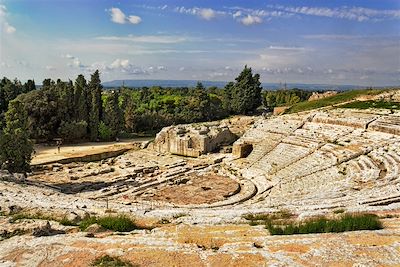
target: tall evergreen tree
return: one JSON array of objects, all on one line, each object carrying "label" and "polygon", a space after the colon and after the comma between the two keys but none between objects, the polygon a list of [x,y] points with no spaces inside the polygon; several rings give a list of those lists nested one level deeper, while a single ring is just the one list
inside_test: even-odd
[{"label": "tall evergreen tree", "polygon": [[261,105],[261,84],[259,80],[260,78],[259,74],[252,75],[252,69],[247,67],[247,64],[243,70],[235,80],[237,80],[232,88],[232,96],[230,105],[232,109],[233,113],[240,114],[245,114],[254,110]]},{"label": "tall evergreen tree", "polygon": [[31,155],[33,151],[33,147],[29,138],[27,120],[28,115],[21,101],[17,99],[10,102],[8,110],[5,115],[6,119],[6,125],[0,137],[0,147],[2,148],[0,151],[0,161],[5,168],[12,172],[25,172],[30,170],[30,165]]},{"label": "tall evergreen tree", "polygon": [[104,123],[110,128],[112,135],[112,137],[116,137],[120,131],[121,130],[122,120],[122,114],[121,110],[119,106],[119,93],[118,91],[114,91],[107,99],[104,105],[105,105],[104,110]]},{"label": "tall evergreen tree", "polygon": [[87,83],[83,75],[81,73],[77,78],[75,82],[74,91],[74,109],[75,113],[74,117],[76,121],[88,121],[89,113],[88,115],[89,100],[92,101],[90,100],[92,99],[88,99],[88,92]]},{"label": "tall evergreen tree", "polygon": [[91,75],[91,79],[88,86],[89,88],[91,102],[90,106],[89,115],[89,123],[88,123],[90,138],[92,141],[96,141],[98,137],[98,129],[101,117],[102,117],[102,102],[101,95],[102,87],[99,75],[99,71],[97,70]]},{"label": "tall evergreen tree", "polygon": [[231,109],[232,93],[232,89],[234,85],[234,83],[233,82],[229,82],[224,88],[223,90],[222,99],[222,105],[223,109],[224,109],[229,113],[231,112],[232,108]]},{"label": "tall evergreen tree", "polygon": [[36,86],[34,80],[29,80],[24,84],[23,89],[23,93],[26,93],[32,91],[36,89]]},{"label": "tall evergreen tree", "polygon": [[210,100],[206,91],[206,90],[201,82],[197,82],[197,84],[194,90],[194,96],[196,100],[196,105],[195,110],[198,111],[200,120],[205,120],[203,119],[209,120],[209,118],[211,114],[209,114],[210,110]]}]

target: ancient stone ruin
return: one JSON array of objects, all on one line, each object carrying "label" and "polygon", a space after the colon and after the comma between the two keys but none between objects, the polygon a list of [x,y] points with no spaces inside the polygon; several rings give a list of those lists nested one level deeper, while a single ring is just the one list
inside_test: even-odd
[{"label": "ancient stone ruin", "polygon": [[167,152],[178,155],[193,157],[198,157],[203,154],[209,153],[218,149],[223,145],[228,145],[233,143],[237,138],[226,125],[217,123],[201,123],[203,124],[181,125],[167,127],[158,133],[152,146],[153,149],[160,152]]}]

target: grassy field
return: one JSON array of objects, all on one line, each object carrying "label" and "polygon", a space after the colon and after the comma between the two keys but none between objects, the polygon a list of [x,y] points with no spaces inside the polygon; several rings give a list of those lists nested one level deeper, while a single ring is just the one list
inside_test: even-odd
[{"label": "grassy field", "polygon": [[381,93],[386,90],[368,89],[362,90],[354,90],[343,92],[333,96],[317,100],[311,101],[306,101],[295,104],[285,112],[287,114],[310,110],[319,108],[339,104],[345,102],[350,101],[359,96],[366,95],[376,95]]},{"label": "grassy field", "polygon": [[345,108],[364,109],[375,108],[384,109],[399,110],[400,108],[400,103],[398,102],[394,102],[376,101],[357,101],[353,102],[338,106],[341,108]]}]

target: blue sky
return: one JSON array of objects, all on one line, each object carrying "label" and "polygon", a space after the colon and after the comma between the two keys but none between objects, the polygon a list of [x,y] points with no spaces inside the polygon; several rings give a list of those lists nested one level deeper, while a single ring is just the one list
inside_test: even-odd
[{"label": "blue sky", "polygon": [[263,82],[354,84],[370,86],[400,84],[400,0],[324,1],[237,1],[233,0],[219,1],[162,1],[158,0],[136,1],[83,0],[0,0],[0,75],[23,80],[34,78],[39,84],[45,78],[74,79],[80,72],[87,76],[97,68],[101,71],[103,81],[118,79],[187,79],[228,81],[234,79],[246,63],[260,74]]}]

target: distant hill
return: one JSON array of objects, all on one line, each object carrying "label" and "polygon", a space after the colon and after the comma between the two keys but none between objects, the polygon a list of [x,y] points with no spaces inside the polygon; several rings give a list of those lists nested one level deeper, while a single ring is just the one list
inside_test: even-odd
[{"label": "distant hill", "polygon": [[[122,86],[123,84],[127,87],[137,88],[144,87],[160,86],[163,87],[193,87],[197,85],[198,80],[112,80],[114,81],[103,82],[102,85],[106,88],[113,88]],[[356,89],[365,88],[365,86],[352,85],[340,85],[318,84],[287,83],[286,88],[297,88],[307,90],[322,90],[320,91],[329,90],[349,90]],[[215,87],[223,88],[228,82],[222,81],[199,81],[206,87],[217,86]],[[280,89],[284,86],[279,83],[262,83],[263,88],[267,90],[275,90]]]}]

